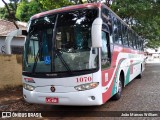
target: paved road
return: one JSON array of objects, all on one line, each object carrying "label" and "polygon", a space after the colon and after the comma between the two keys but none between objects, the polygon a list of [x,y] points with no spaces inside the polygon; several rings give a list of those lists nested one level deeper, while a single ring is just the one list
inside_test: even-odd
[{"label": "paved road", "polygon": [[[19,99],[14,103],[13,103],[8,106],[6,106],[5,110],[21,110],[23,111],[27,109],[27,111],[39,110],[42,111],[53,111],[51,112],[64,110],[67,111],[73,111],[70,113],[75,115],[73,116],[77,115],[79,110],[83,111],[84,116],[89,116],[91,117],[67,117],[59,116],[55,118],[57,120],[62,119],[75,120],[73,119],[84,120],[88,119],[93,120],[102,120],[107,119],[105,120],[111,119],[111,120],[114,118],[107,117],[102,117],[103,115],[100,117],[92,117],[92,115],[98,114],[94,111],[101,111],[104,115],[106,110],[107,111],[124,111],[125,114],[125,111],[160,111],[160,63],[153,63],[151,64],[146,64],[146,68],[144,72],[143,71],[143,75],[142,79],[135,79],[123,89],[122,97],[119,101],[114,101],[110,100],[103,105],[101,106],[84,107],[54,106],[39,105],[31,104],[31,105],[25,102],[21,99],[20,101]],[[119,119],[123,120],[124,119],[128,120],[133,119],[137,120],[142,119],[146,120],[155,119],[159,120],[160,118],[156,117],[152,117],[148,118],[144,117],[122,117],[120,118],[115,118],[113,119],[119,120]],[[47,119],[45,120],[49,119],[51,118],[45,118]],[[18,106],[21,105],[21,107]]]}]

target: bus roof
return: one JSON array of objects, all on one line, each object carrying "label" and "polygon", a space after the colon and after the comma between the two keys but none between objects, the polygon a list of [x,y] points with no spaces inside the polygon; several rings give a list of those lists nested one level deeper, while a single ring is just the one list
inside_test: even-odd
[{"label": "bus roof", "polygon": [[43,16],[56,13],[68,11],[76,9],[86,8],[90,8],[95,7],[100,8],[102,4],[100,3],[88,3],[86,4],[74,5],[60,8],[47,11],[36,14],[31,17],[31,21],[33,19],[39,18]]}]

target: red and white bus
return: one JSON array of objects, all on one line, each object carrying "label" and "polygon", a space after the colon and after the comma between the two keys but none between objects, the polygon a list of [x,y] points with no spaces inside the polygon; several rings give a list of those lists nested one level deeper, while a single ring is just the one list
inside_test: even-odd
[{"label": "red and white bus", "polygon": [[30,103],[58,105],[80,105],[84,106],[97,105],[101,105],[111,98],[116,99],[120,98],[122,93],[122,89],[131,81],[136,77],[141,78],[144,67],[143,40],[131,29],[109,8],[105,5],[100,3],[90,3],[88,4],[78,5],[61,8],[40,13],[32,16],[29,22],[26,39],[24,50],[22,81],[23,81],[23,95],[25,100]]}]

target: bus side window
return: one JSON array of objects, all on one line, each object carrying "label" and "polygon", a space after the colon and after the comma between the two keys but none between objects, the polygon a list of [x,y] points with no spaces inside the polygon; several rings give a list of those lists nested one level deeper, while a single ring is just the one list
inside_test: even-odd
[{"label": "bus side window", "polygon": [[133,48],[133,44],[132,35],[132,31],[130,29],[128,32],[128,35],[129,47]]},{"label": "bus side window", "polygon": [[123,44],[122,37],[122,30],[121,26],[122,26],[120,21],[119,20],[117,21],[118,25],[118,41],[121,46]]},{"label": "bus side window", "polygon": [[140,44],[141,45],[141,49],[140,50],[144,51],[143,44],[142,38]]},{"label": "bus side window", "polygon": [[114,43],[116,43],[122,45],[122,35],[121,30],[122,32],[121,28],[121,24],[119,20],[115,18],[114,19],[114,25],[113,29],[114,33],[113,31],[113,37]]},{"label": "bus side window", "polygon": [[122,40],[123,38],[122,42],[123,40],[123,45],[126,47],[128,47],[128,32],[127,34],[128,30],[127,32],[127,27],[123,25],[122,26]]},{"label": "bus side window", "polygon": [[109,37],[108,33],[107,33],[103,31],[102,32],[102,43],[101,56],[101,65],[102,69],[104,69],[110,66],[110,57],[109,52],[110,52],[108,48],[109,45],[107,44],[110,44],[106,42],[110,40],[108,40],[109,38]]},{"label": "bus side window", "polygon": [[111,13],[108,9],[104,8],[102,8],[102,19],[104,23],[108,25],[109,31],[111,35],[112,33],[112,17]]},{"label": "bus side window", "polygon": [[118,31],[117,20],[118,19],[114,18],[113,31],[113,39],[114,43],[119,43],[118,40]]},{"label": "bus side window", "polygon": [[139,49],[139,40],[137,34],[136,36],[136,45],[138,51]]},{"label": "bus side window", "polygon": [[133,36],[132,40],[133,38],[133,48],[136,49],[137,49],[136,40],[136,36],[134,32],[132,36]]}]

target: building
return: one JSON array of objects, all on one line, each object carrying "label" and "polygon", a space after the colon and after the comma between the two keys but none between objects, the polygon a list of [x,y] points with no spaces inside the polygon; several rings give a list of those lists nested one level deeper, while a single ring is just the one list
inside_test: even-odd
[{"label": "building", "polygon": [[160,48],[156,49],[157,50],[153,49],[148,48],[148,49],[145,50],[146,55],[147,59],[147,61],[159,61],[160,63]]},{"label": "building", "polygon": [[[5,41],[7,34],[17,29],[13,23],[13,22],[8,21],[0,19],[0,54],[5,53]],[[13,39],[11,43],[11,48],[13,55],[14,53],[17,54],[21,54],[23,50],[24,43],[25,37],[23,36],[16,36],[14,37],[13,38]],[[19,28],[19,29],[26,30],[26,25],[28,24],[21,22],[16,22]]]}]

